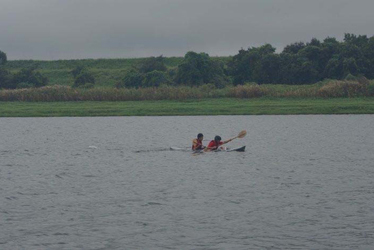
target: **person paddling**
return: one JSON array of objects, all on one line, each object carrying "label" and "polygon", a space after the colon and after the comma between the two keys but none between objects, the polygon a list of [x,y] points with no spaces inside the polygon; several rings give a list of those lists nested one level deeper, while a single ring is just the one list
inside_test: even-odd
[{"label": "person paddling", "polygon": [[216,150],[222,145],[227,143],[231,141],[236,138],[232,138],[222,142],[221,140],[222,140],[220,136],[216,135],[218,136],[215,136],[214,140],[212,140],[204,150],[205,151],[209,151]]},{"label": "person paddling", "polygon": [[200,150],[204,149],[206,147],[204,146],[203,145],[203,134],[201,133],[200,132],[197,136],[197,138],[193,140],[192,149],[193,151]]}]

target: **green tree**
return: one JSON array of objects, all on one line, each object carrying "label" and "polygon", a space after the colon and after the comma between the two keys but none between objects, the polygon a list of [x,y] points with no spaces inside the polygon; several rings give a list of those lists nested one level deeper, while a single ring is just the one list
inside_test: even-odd
[{"label": "green tree", "polygon": [[4,68],[0,66],[0,89],[15,89],[16,87],[16,83],[15,85],[12,81],[12,76],[10,72]]},{"label": "green tree", "polygon": [[285,46],[285,47],[282,52],[283,53],[296,54],[302,49],[306,47],[304,46],[306,46],[304,42],[298,42]]},{"label": "green tree", "polygon": [[359,75],[360,71],[360,70],[355,59],[353,58],[345,58],[343,61],[343,67],[344,77],[348,76],[346,75],[351,75],[355,76]]},{"label": "green tree", "polygon": [[170,84],[170,80],[166,72],[159,71],[155,70],[156,71],[152,71],[145,74],[144,75],[142,82],[142,87],[158,87],[162,84]]},{"label": "green tree", "polygon": [[311,67],[313,67],[313,71],[317,71],[320,76],[318,80],[322,79],[322,72],[324,71],[325,65],[326,64],[322,48],[314,45],[309,45],[304,48],[298,52],[298,56],[301,58],[305,58],[310,64]]},{"label": "green tree", "polygon": [[13,76],[12,81],[12,86],[21,87],[42,87],[47,85],[48,83],[48,78],[42,75],[40,72],[36,71],[36,66],[34,66],[30,68],[26,68],[22,69]]},{"label": "green tree", "polygon": [[281,65],[281,60],[279,55],[275,54],[268,54],[264,56],[263,56],[255,69],[254,73],[253,80],[260,84],[268,83],[269,84],[275,84],[279,83],[280,80],[279,73]]},{"label": "green tree", "polygon": [[322,42],[315,38],[308,43],[299,42],[287,45],[279,55],[274,53],[275,49],[270,45],[265,45],[257,48],[241,49],[237,55],[233,56],[231,61],[228,64],[229,73],[232,78],[235,85],[247,82],[268,83],[305,84],[317,82],[324,78],[343,79],[349,74],[356,76],[361,75],[372,78],[374,77],[374,38],[367,38],[367,36],[358,36],[351,34],[345,34],[344,42],[339,42],[334,38],[328,37]]},{"label": "green tree", "polygon": [[251,59],[251,58],[247,50],[241,49],[238,54],[234,56],[230,62],[228,64],[228,69],[229,75],[231,75],[233,79],[233,84],[235,85],[242,84],[247,81],[248,81],[252,78],[251,65],[250,67]]},{"label": "green tree", "polygon": [[346,33],[344,36],[344,42],[347,44],[351,44],[356,46],[362,48],[368,44],[369,38],[365,35],[361,35],[357,36],[353,34]]},{"label": "green tree", "polygon": [[321,45],[320,49],[321,49],[320,59],[319,66],[320,64],[319,71],[320,69],[321,78],[331,78],[330,76],[326,75],[326,69],[328,64],[331,59],[338,56],[340,52],[341,48],[341,43],[336,40],[336,38],[331,38],[329,37],[325,39]]},{"label": "green tree", "polygon": [[344,77],[349,73],[353,75],[364,74],[367,72],[367,68],[369,68],[370,61],[371,60],[364,56],[363,50],[364,48],[354,44],[355,43],[344,43],[341,50],[340,54],[339,54],[341,62],[343,63]]},{"label": "green tree", "polygon": [[285,53],[281,55],[280,79],[280,83],[289,84],[295,84],[295,85],[312,83],[318,81],[318,72],[310,61],[306,57],[302,57],[299,55]]},{"label": "green tree", "polygon": [[3,52],[0,50],[0,66],[6,64],[7,60],[7,55]]},{"label": "green tree", "polygon": [[365,56],[367,60],[367,66],[365,74],[366,77],[372,79],[374,78],[374,36],[373,35],[368,41],[366,45],[363,49],[363,53]]},{"label": "green tree", "polygon": [[175,80],[177,84],[183,84],[191,86],[200,86],[204,84],[211,83],[215,84],[219,87],[228,82],[224,74],[223,65],[218,62],[211,59],[208,54],[204,53],[188,52],[185,56],[183,62],[178,66],[178,70],[176,75]]},{"label": "green tree", "polygon": [[[257,48],[253,47],[246,50],[241,49],[238,54],[234,56],[228,65],[229,69],[229,74],[233,77],[233,81],[234,85],[242,84],[245,82],[251,82],[253,81],[261,83],[264,82],[274,82],[277,77],[278,72],[269,72],[272,70],[277,70],[278,66],[278,57],[274,55],[276,49],[269,44],[266,44],[262,46]],[[270,62],[270,60],[274,59],[274,62]]]},{"label": "green tree", "polygon": [[312,38],[310,42],[306,44],[308,45],[306,46],[311,46],[320,47],[321,46],[321,42],[317,39],[316,38]]},{"label": "green tree", "polygon": [[296,80],[296,84],[307,84],[314,83],[320,80],[319,73],[314,66],[312,62],[308,61],[306,61],[301,64],[299,69],[296,74],[295,78]]},{"label": "green tree", "polygon": [[316,62],[317,64],[321,57],[321,50],[319,47],[311,45],[309,45],[299,51],[298,54],[300,57],[304,57],[311,61]]},{"label": "green tree", "polygon": [[342,78],[344,74],[343,67],[342,63],[337,56],[330,59],[327,64],[324,72],[324,76],[327,78],[334,79],[340,79]]}]

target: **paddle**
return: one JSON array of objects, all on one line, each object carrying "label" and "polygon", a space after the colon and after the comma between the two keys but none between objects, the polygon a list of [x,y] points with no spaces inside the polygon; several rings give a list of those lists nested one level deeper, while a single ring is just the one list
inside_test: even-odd
[{"label": "paddle", "polygon": [[233,140],[238,138],[242,138],[246,136],[247,133],[246,130],[242,130],[237,136],[229,139],[223,142],[223,144],[225,144],[232,141]]},{"label": "paddle", "polygon": [[240,132],[237,136],[232,138],[226,141],[229,142],[237,138],[242,138],[246,136],[247,132],[248,131],[244,130]]}]

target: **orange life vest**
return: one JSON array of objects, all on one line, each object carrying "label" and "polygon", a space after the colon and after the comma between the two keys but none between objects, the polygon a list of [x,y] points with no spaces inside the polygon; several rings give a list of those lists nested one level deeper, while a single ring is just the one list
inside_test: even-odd
[{"label": "orange life vest", "polygon": [[199,139],[194,139],[193,141],[192,150],[199,150],[203,149],[203,146],[202,141],[198,140]]}]

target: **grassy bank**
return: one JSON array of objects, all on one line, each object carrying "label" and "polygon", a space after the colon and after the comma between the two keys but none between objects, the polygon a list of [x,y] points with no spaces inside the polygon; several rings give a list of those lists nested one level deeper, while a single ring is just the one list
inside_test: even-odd
[{"label": "grassy bank", "polygon": [[116,102],[9,102],[0,102],[0,117],[49,117],[72,116],[161,116],[168,115],[172,116],[177,115],[278,115],[301,114],[374,114],[374,98],[340,98],[328,99],[274,98],[239,99],[235,98],[224,98],[182,101],[167,100],[157,101],[138,101]]}]

